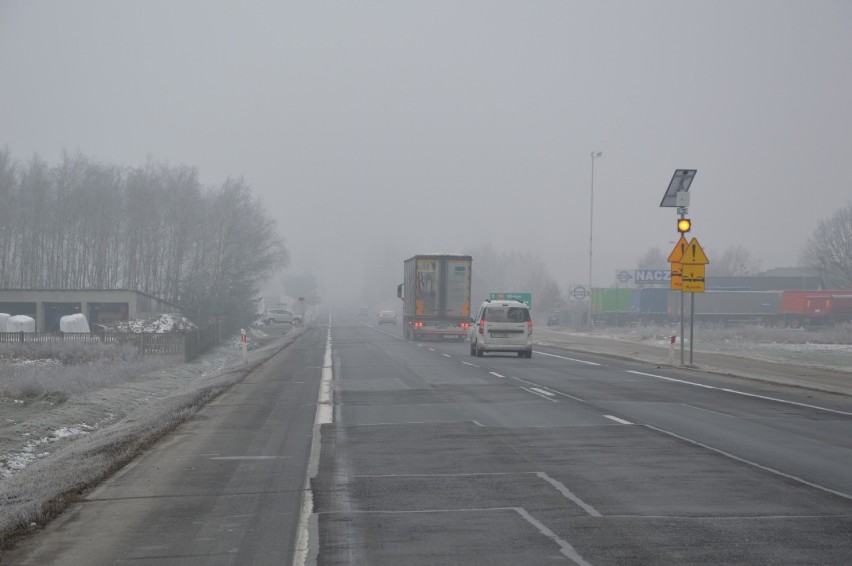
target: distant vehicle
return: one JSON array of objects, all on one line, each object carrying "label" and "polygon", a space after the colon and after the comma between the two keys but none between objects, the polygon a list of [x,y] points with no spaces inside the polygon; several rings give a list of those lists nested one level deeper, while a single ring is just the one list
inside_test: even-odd
[{"label": "distant vehicle", "polygon": [[367,307],[365,306],[363,306],[359,308],[358,315],[361,316],[367,316],[369,313],[369,311]]},{"label": "distant vehicle", "polygon": [[547,322],[547,326],[556,326],[560,324],[560,316],[558,311],[552,311],[548,317]]},{"label": "distant vehicle", "polygon": [[295,327],[302,327],[303,325],[303,319],[302,317],[298,315],[294,315],[293,319],[292,324]]},{"label": "distant vehicle", "polygon": [[406,339],[465,340],[470,322],[470,307],[472,259],[471,255],[449,254],[425,254],[414,256],[404,261],[404,282],[397,287],[397,296],[403,300],[403,332]]},{"label": "distant vehicle", "polygon": [[390,324],[397,325],[397,316],[395,311],[391,310],[383,310],[379,312],[377,319],[377,325]]},{"label": "distant vehicle", "polygon": [[275,308],[267,311],[264,316],[264,320],[266,324],[292,324],[293,322],[294,316],[292,312],[286,309]]},{"label": "distant vehicle", "polygon": [[532,358],[532,321],[528,307],[525,303],[518,301],[489,301],[482,304],[469,331],[470,354],[481,358],[486,352],[516,352],[519,357]]}]

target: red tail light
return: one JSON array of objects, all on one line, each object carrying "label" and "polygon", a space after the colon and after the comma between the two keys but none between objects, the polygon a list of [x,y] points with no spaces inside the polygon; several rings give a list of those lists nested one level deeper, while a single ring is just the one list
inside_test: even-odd
[{"label": "red tail light", "polygon": [[458,325],[463,329],[468,329],[470,325],[470,323],[466,322],[462,322]]},{"label": "red tail light", "polygon": [[528,321],[528,333],[531,334],[532,334],[533,323],[531,319],[529,320]]},{"label": "red tail light", "polygon": [[414,326],[418,328],[423,327],[424,323],[421,321],[415,321],[414,324]]},{"label": "red tail light", "polygon": [[484,325],[485,323],[484,318],[479,320],[479,328],[478,330],[479,334],[485,335],[484,334]]}]

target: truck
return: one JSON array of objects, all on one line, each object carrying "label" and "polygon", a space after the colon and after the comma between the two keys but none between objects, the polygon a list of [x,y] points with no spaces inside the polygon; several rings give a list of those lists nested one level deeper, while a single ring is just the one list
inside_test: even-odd
[{"label": "truck", "polygon": [[471,321],[471,287],[472,259],[471,255],[455,254],[419,254],[404,261],[403,282],[397,288],[397,295],[403,302],[402,331],[407,340],[426,339],[463,341],[467,339],[467,334]]}]

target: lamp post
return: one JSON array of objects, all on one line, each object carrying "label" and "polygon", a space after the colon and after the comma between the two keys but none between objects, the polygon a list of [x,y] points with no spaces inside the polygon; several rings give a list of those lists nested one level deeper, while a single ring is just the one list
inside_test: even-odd
[{"label": "lamp post", "polygon": [[594,169],[595,159],[602,156],[602,151],[591,151],[591,172],[590,225],[589,248],[589,311],[588,315],[589,321],[589,325],[593,326],[592,310],[593,306],[592,281],[593,247],[593,229],[594,207]]}]

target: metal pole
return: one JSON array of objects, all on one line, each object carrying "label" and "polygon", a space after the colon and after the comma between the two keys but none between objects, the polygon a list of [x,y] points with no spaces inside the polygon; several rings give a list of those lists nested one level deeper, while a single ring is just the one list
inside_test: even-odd
[{"label": "metal pole", "polygon": [[691,367],[693,364],[693,346],[694,342],[693,338],[694,320],[694,301],[695,293],[691,293],[690,310],[690,348],[689,363]]},{"label": "metal pole", "polygon": [[684,293],[681,289],[680,314],[680,352],[681,356],[680,365],[683,366],[684,364]]},{"label": "metal pole", "polygon": [[591,299],[592,295],[592,276],[593,254],[593,237],[594,183],[594,168],[595,158],[602,155],[602,151],[591,151],[591,178],[590,201],[590,226],[589,249],[589,291],[590,295],[589,310],[589,325],[593,327],[592,308],[593,304]]}]

